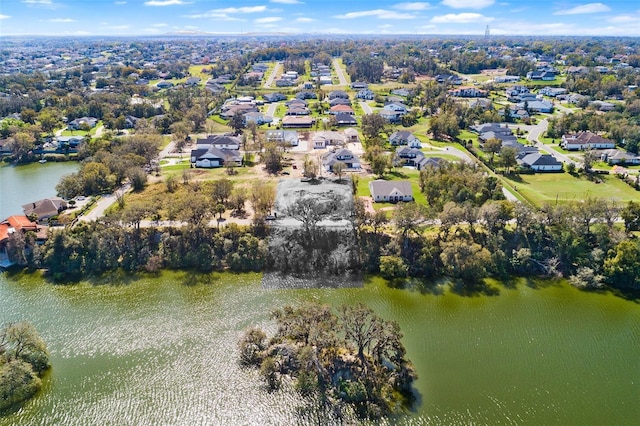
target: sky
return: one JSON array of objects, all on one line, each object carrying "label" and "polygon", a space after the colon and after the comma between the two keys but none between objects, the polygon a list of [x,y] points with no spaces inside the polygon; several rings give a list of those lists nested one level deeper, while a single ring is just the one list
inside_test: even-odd
[{"label": "sky", "polygon": [[0,0],[0,36],[21,35],[87,36],[94,35],[128,36],[135,35],[143,36],[181,33],[210,34],[284,33],[293,34],[418,34],[483,35],[488,25],[492,35],[640,36],[640,0],[617,0],[597,2],[555,0],[502,1],[498,0],[446,0],[427,2],[401,2],[373,0],[153,0]]}]

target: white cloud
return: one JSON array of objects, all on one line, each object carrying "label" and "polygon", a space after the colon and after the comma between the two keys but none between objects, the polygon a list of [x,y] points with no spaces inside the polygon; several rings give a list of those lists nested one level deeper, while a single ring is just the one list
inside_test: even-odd
[{"label": "white cloud", "polygon": [[284,18],[278,17],[264,17],[262,18],[258,18],[253,21],[260,24],[272,23],[281,21]]},{"label": "white cloud", "polygon": [[383,9],[375,9],[377,10],[372,10],[356,12],[352,12],[341,15],[336,15],[335,18],[340,19],[352,19],[375,16],[381,19],[413,19],[416,17],[414,15],[405,13],[400,13]]},{"label": "white cloud", "polygon": [[608,22],[614,23],[618,23],[622,24],[627,23],[638,22],[640,25],[640,15],[635,16],[631,15],[619,15],[608,19]]},{"label": "white cloud", "polygon": [[76,22],[76,20],[69,18],[52,18],[54,19],[50,19],[46,20],[49,22],[60,23],[65,23]]},{"label": "white cloud", "polygon": [[169,25],[165,23],[156,23],[158,24],[153,24],[153,27],[159,28],[162,27],[166,27]]},{"label": "white cloud", "polygon": [[122,31],[126,30],[130,28],[130,26],[125,24],[126,25],[109,25],[102,27],[105,29],[116,31]]},{"label": "white cloud", "polygon": [[403,2],[405,3],[400,3],[393,6],[393,8],[401,10],[414,11],[418,11],[427,9],[431,7],[429,3],[425,2]]},{"label": "white cloud", "polygon": [[210,11],[213,13],[234,14],[238,14],[242,13],[244,14],[253,13],[257,13],[266,11],[266,6],[253,6],[249,7],[241,7],[237,8],[233,7],[218,9],[214,9]]},{"label": "white cloud", "polygon": [[586,14],[606,12],[610,11],[611,9],[610,7],[602,3],[590,3],[568,9],[560,10],[555,12],[554,15],[567,15]]},{"label": "white cloud", "polygon": [[26,4],[30,7],[37,7],[47,9],[56,9],[62,6],[61,4],[55,3],[51,0],[22,0],[22,2]]},{"label": "white cloud", "polygon": [[124,5],[128,3],[125,1],[115,1],[114,4],[119,5]]},{"label": "white cloud", "polygon": [[182,0],[148,0],[150,1],[145,1],[144,5],[151,6],[164,6],[181,5],[190,4],[190,2],[186,2]]},{"label": "white cloud", "polygon": [[0,14],[0,20],[8,19],[11,17],[8,15]]},{"label": "white cloud", "polygon": [[493,21],[494,18],[484,16],[484,15],[476,13],[461,13],[459,14],[449,14],[438,16],[433,17],[430,21],[432,23],[450,23],[457,24],[466,23],[489,22]]},{"label": "white cloud", "polygon": [[304,3],[298,0],[270,0],[271,3],[290,4],[302,4]]},{"label": "white cloud", "polygon": [[296,19],[296,22],[304,23],[308,23],[313,22],[316,20],[311,18],[305,17],[300,17]]},{"label": "white cloud", "polygon": [[443,0],[442,4],[449,7],[457,9],[482,9],[492,5],[495,3],[495,0]]}]

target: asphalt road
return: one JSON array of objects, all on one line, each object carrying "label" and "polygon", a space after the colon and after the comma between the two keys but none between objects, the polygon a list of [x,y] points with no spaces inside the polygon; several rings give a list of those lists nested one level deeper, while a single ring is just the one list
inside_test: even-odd
[{"label": "asphalt road", "polygon": [[274,78],[275,80],[276,74],[277,76],[281,67],[282,69],[282,64],[279,62],[277,62],[268,78],[264,85],[264,88],[271,88],[273,84]]},{"label": "asphalt road", "polygon": [[365,102],[367,101],[360,101],[359,103],[365,115],[368,115],[373,113],[373,111],[371,107]]},{"label": "asphalt road", "polygon": [[343,86],[347,86],[348,84],[347,80],[345,76],[344,72],[338,59],[337,58],[333,60],[333,66],[335,70],[339,80],[339,84]]}]

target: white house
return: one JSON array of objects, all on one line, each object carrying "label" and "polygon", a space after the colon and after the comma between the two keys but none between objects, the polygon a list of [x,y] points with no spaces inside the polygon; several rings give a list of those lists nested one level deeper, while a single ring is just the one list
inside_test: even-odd
[{"label": "white house", "polygon": [[603,149],[615,149],[615,143],[611,140],[602,137],[589,131],[584,131],[574,134],[567,134],[563,135],[561,145],[564,149],[569,150]]},{"label": "white house", "polygon": [[538,152],[533,153],[526,153],[520,158],[517,161],[519,165],[530,168],[536,171],[561,171],[563,166],[561,162],[551,155],[545,154],[541,154]]},{"label": "white house", "polygon": [[215,168],[224,166],[227,161],[232,162],[239,167],[242,163],[242,159],[238,152],[234,150],[222,149],[214,147],[210,147],[208,148],[200,148],[191,151],[191,163],[192,167],[203,168]]},{"label": "white house", "polygon": [[402,201],[407,202],[413,200],[412,189],[411,183],[408,181],[396,181],[374,180],[369,185],[370,192],[374,202],[397,202]]}]

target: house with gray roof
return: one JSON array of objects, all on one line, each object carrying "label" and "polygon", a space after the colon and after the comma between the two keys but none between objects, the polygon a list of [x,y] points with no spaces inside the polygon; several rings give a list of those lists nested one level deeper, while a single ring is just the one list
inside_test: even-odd
[{"label": "house with gray roof", "polygon": [[394,146],[399,146],[406,145],[413,148],[420,148],[421,146],[420,140],[410,131],[396,131],[389,136],[389,142]]},{"label": "house with gray roof", "polygon": [[232,162],[237,166],[242,165],[242,158],[238,151],[226,149],[222,149],[212,146],[208,148],[199,148],[191,151],[191,163],[192,167],[201,168],[214,168],[223,167],[228,162]]},{"label": "house with gray roof", "polygon": [[520,166],[541,172],[562,171],[563,166],[562,162],[558,161],[554,156],[537,152],[530,153],[524,153],[517,158],[517,162]]},{"label": "house with gray roof", "polygon": [[385,180],[374,180],[369,183],[369,189],[374,202],[406,202],[413,201],[412,189],[411,182],[404,180],[387,181]]},{"label": "house with gray roof", "polygon": [[361,168],[360,159],[354,154],[349,150],[344,148],[340,148],[333,151],[328,152],[323,156],[322,163],[325,171],[329,172],[333,172],[333,167],[336,163],[341,162],[346,165],[347,170],[358,170]]}]

